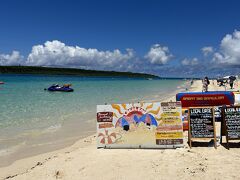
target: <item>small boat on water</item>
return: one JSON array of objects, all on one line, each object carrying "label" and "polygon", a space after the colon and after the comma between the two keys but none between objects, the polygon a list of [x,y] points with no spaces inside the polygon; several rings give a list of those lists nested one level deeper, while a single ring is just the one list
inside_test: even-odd
[{"label": "small boat on water", "polygon": [[0,84],[4,84],[4,82],[2,81],[0,81]]},{"label": "small boat on water", "polygon": [[57,91],[68,92],[72,92],[75,90],[72,88],[70,88],[71,84],[65,84],[62,86],[57,85],[59,84],[55,84],[51,86],[47,89],[44,90],[53,91]]}]

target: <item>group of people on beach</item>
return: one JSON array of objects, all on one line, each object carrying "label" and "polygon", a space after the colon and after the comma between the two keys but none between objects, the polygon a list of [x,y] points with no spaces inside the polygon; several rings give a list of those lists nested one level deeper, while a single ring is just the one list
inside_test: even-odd
[{"label": "group of people on beach", "polygon": [[[217,79],[217,84],[220,86],[225,86],[225,88],[227,83],[229,84],[231,89],[235,88],[232,86],[234,86],[234,82],[236,79],[236,77],[234,76],[230,76],[229,79]],[[208,86],[210,83],[209,78],[206,76],[202,81],[202,90],[203,92],[207,92],[208,90]],[[214,81],[213,82],[214,84]]]}]

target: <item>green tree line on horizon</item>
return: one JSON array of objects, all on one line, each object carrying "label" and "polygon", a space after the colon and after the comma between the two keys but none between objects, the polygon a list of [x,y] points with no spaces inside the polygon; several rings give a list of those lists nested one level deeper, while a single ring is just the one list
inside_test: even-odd
[{"label": "green tree line on horizon", "polygon": [[155,78],[153,79],[159,78],[158,76],[150,74],[142,73],[122,72],[112,71],[106,71],[90,70],[71,68],[65,68],[47,67],[27,66],[0,66],[0,74],[32,74],[55,75],[68,75],[87,76],[94,76],[113,77],[123,77],[142,78]]}]

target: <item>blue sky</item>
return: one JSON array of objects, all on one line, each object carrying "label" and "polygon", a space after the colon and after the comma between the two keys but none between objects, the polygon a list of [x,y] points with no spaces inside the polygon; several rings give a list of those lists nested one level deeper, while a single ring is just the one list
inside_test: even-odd
[{"label": "blue sky", "polygon": [[[0,2],[0,65],[13,65],[17,64],[32,65],[73,67],[91,69],[116,70],[154,73],[163,76],[201,76],[205,75],[216,76],[221,74],[238,73],[240,62],[240,36],[238,38],[240,18],[240,1],[234,0],[223,1],[191,0],[171,0],[165,1],[149,0],[143,1],[131,0],[93,1],[95,0],[83,1],[72,0],[30,1],[5,0]],[[200,50],[205,47],[205,51]],[[231,36],[230,40],[227,35]]]}]

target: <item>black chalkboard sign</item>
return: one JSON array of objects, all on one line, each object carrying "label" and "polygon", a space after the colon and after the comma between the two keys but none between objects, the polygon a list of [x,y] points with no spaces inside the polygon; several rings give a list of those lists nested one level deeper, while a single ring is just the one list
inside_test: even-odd
[{"label": "black chalkboard sign", "polygon": [[229,148],[228,140],[240,140],[240,106],[232,106],[230,107],[224,107],[223,111],[224,119],[224,127],[223,127],[225,131],[227,143],[228,150]]},{"label": "black chalkboard sign", "polygon": [[215,126],[214,107],[196,107],[192,108],[189,108],[189,138],[190,148],[191,146],[191,139],[196,138],[209,138],[214,139],[215,147],[216,149],[216,139]]}]

